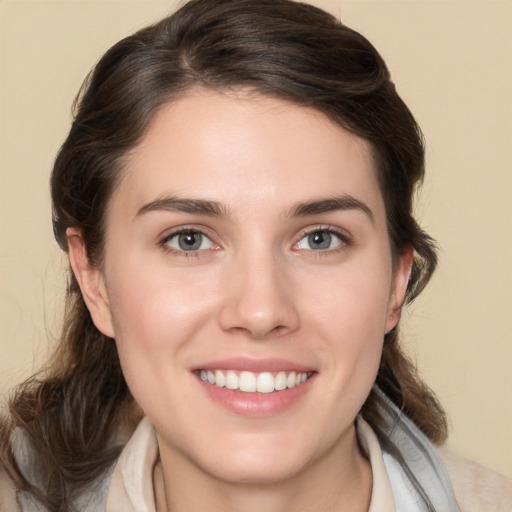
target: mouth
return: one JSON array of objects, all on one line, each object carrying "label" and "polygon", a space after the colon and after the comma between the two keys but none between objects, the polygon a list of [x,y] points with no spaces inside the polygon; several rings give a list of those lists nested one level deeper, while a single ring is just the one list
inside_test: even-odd
[{"label": "mouth", "polygon": [[300,404],[309,403],[304,401],[306,396],[315,397],[311,390],[316,388],[315,383],[319,373],[314,367],[299,362],[281,358],[256,359],[249,357],[235,357],[228,359],[204,362],[192,369],[192,374],[211,402],[217,404],[224,410],[239,417],[256,418],[266,418],[282,414],[289,410],[297,410]]},{"label": "mouth", "polygon": [[299,387],[310,379],[314,372],[287,371],[272,372],[266,371],[256,373],[248,371],[243,371],[219,369],[202,369],[195,372],[202,381],[218,388],[223,388],[244,393],[271,394]]}]

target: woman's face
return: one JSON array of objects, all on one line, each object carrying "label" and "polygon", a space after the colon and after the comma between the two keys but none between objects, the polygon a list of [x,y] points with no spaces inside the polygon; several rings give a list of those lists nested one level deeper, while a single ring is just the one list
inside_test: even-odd
[{"label": "woman's face", "polygon": [[127,157],[124,176],[110,201],[107,220],[104,267],[98,274],[98,302],[88,301],[97,326],[116,341],[125,377],[134,397],[156,428],[162,461],[231,481],[272,482],[295,475],[316,463],[337,465],[355,446],[353,422],[372,386],[378,369],[384,334],[396,324],[408,276],[410,253],[393,268],[384,207],[368,143],[328,120],[317,111],[268,97],[197,91],[163,108],[156,114],[142,142]]}]

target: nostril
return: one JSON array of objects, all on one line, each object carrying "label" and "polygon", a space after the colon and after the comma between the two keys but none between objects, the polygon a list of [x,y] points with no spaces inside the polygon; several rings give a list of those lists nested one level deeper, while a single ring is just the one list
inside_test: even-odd
[{"label": "nostril", "polygon": [[267,321],[261,317],[251,322],[240,322],[240,325],[223,323],[223,330],[257,340],[263,340],[271,338],[283,336],[287,333],[296,329],[297,322],[293,324],[291,323],[288,325],[281,323],[275,326],[275,322]]}]

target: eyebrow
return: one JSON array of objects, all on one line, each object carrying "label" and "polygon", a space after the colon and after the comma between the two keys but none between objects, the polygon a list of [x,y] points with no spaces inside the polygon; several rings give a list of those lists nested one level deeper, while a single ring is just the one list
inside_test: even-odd
[{"label": "eyebrow", "polygon": [[[160,211],[183,213],[189,213],[214,217],[229,217],[229,209],[217,201],[189,198],[183,198],[171,196],[159,198],[144,205],[137,212],[136,217],[137,217],[149,212]],[[374,216],[372,211],[366,204],[350,195],[343,195],[335,197],[316,200],[308,202],[300,203],[293,207],[288,215],[290,217],[300,217],[337,211],[352,210],[358,210],[366,214],[373,223]]]},{"label": "eyebrow", "polygon": [[150,202],[141,207],[136,214],[137,217],[149,212],[158,211],[162,211],[182,213],[189,213],[214,217],[228,217],[228,210],[222,204],[215,201],[199,199],[172,197],[163,197]]},{"label": "eyebrow", "polygon": [[349,195],[343,195],[335,197],[317,200],[305,203],[301,203],[297,205],[292,209],[291,214],[292,217],[299,217],[343,210],[358,210],[366,214],[373,223],[374,219],[373,211],[363,202]]}]

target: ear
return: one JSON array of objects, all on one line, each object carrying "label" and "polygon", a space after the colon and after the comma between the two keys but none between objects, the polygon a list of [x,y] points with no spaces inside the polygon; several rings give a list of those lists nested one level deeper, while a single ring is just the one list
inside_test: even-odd
[{"label": "ear", "polygon": [[102,333],[109,337],[114,338],[114,332],[110,306],[107,294],[103,275],[100,269],[92,265],[88,257],[83,235],[81,230],[77,228],[67,228],[66,233],[71,267],[79,285],[85,302],[88,308],[95,325]]},{"label": "ear", "polygon": [[398,261],[395,265],[393,275],[391,293],[388,312],[388,318],[386,324],[386,333],[392,330],[397,324],[400,318],[403,304],[404,303],[408,284],[412,268],[414,257],[414,251],[412,247],[406,247],[401,253]]}]

